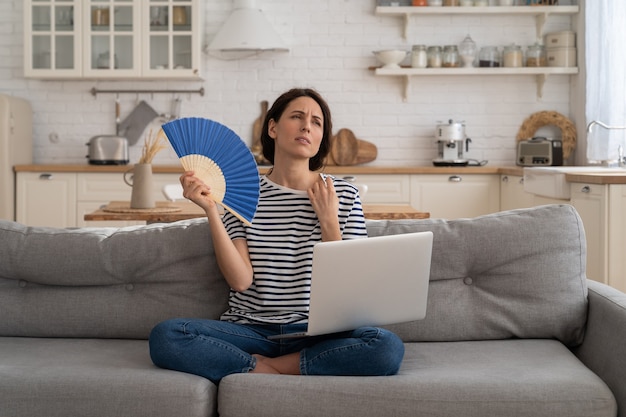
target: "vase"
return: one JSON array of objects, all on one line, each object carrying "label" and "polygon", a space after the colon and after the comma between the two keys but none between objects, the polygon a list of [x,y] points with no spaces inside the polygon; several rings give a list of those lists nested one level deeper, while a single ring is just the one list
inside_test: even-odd
[{"label": "vase", "polygon": [[[153,176],[151,164],[135,164],[133,168],[125,173],[124,178],[125,182],[132,187],[130,206],[133,209],[147,209],[155,207],[155,201],[153,193]],[[126,174],[130,173],[132,171],[132,177],[130,182]]]}]

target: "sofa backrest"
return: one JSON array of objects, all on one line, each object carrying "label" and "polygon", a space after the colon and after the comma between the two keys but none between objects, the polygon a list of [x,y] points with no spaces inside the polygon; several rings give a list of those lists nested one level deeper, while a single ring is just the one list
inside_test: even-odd
[{"label": "sofa backrest", "polygon": [[427,314],[424,320],[389,327],[407,341],[460,341],[517,338],[554,338],[572,347],[582,342],[587,314],[586,255],[586,241],[582,221],[573,207],[568,205],[549,205],[539,207],[501,212],[470,219],[447,220],[433,219],[421,221],[369,221],[368,236],[433,230],[434,236]]},{"label": "sofa backrest", "polygon": [[218,318],[227,308],[228,288],[220,273],[214,256],[208,225],[205,219],[166,224],[159,224],[121,228],[91,228],[71,229],[31,228],[15,223],[0,220],[0,335],[11,336],[121,338],[147,338],[152,327],[160,321],[174,317],[197,317]]},{"label": "sofa backrest", "polygon": [[[216,263],[206,220],[199,219],[174,223],[122,228],[93,228],[71,229],[31,228],[12,222],[0,221],[0,335],[7,336],[145,338],[157,322],[174,317],[218,318],[227,308],[228,289]],[[372,220],[367,223],[369,236],[433,230],[434,242],[427,315],[424,320],[391,326],[405,341],[450,341],[518,338],[556,338],[571,346],[581,342],[586,318],[585,238],[582,223],[573,207],[555,205],[497,213],[472,219],[447,220]]]}]

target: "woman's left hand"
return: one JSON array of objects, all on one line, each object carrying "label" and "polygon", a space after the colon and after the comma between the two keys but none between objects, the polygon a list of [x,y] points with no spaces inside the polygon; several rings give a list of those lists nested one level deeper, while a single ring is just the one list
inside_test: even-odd
[{"label": "woman's left hand", "polygon": [[332,178],[328,177],[324,178],[320,177],[320,179],[313,184],[312,187],[307,190],[312,206],[316,213],[322,229],[322,236],[323,240],[337,240],[341,239],[339,228],[338,212],[339,208],[339,200],[336,194]]}]

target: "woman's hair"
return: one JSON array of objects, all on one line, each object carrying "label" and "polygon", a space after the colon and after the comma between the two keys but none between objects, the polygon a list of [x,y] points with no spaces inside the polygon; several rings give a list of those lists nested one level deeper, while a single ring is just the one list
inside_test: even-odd
[{"label": "woman's hair", "polygon": [[300,97],[309,97],[316,101],[321,109],[323,117],[323,134],[322,139],[318,153],[309,160],[309,170],[316,171],[323,167],[325,159],[330,151],[330,142],[332,134],[332,124],[329,106],[317,91],[307,88],[294,88],[284,93],[278,97],[269,110],[265,118],[261,134],[261,140],[263,155],[271,164],[274,164],[275,142],[268,134],[269,124],[270,120],[278,121],[289,104],[294,100]]}]

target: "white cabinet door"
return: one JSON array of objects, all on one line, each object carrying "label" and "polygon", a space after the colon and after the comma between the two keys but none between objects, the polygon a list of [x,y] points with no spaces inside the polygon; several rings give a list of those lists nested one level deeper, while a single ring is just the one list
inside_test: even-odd
[{"label": "white cabinet door", "polygon": [[430,212],[430,218],[443,218],[450,219],[466,217],[473,217],[499,211],[500,205],[500,190],[499,177],[495,175],[479,175],[465,174],[445,175],[438,174],[434,175],[411,175],[410,205],[420,211]]},{"label": "white cabinet door", "polygon": [[46,1],[26,0],[23,5],[24,9],[24,77],[53,78],[79,77],[81,73],[81,60],[82,34],[80,25],[82,1],[78,0],[66,0]]},{"label": "white cabinet door", "polygon": [[625,251],[626,245],[626,185],[609,185],[609,224],[608,229],[609,233],[608,250],[609,254],[608,279],[610,285],[625,293],[626,291],[626,255]]},{"label": "white cabinet door", "polygon": [[[76,221],[77,225],[82,226],[86,225],[93,226],[123,226],[133,224],[146,223],[144,222],[84,222],[84,215],[96,210],[112,201],[130,201],[133,188],[124,182],[124,174],[120,173],[79,173],[77,176],[77,198]],[[159,173],[153,175],[153,193],[155,201],[161,201],[165,200],[162,190],[164,185],[179,183],[179,174],[165,174]],[[132,184],[132,173],[128,173],[126,177]]]},{"label": "white cabinet door", "polygon": [[597,281],[609,284],[608,266],[608,222],[609,216],[608,209],[609,205],[608,186],[595,184],[572,183],[570,186],[571,196],[570,203],[575,207],[581,218],[584,226],[587,244],[587,277]]},{"label": "white cabinet door", "polygon": [[501,175],[500,180],[500,211],[531,207],[534,205],[533,195],[525,191],[523,183],[524,179],[523,176],[509,175]]},{"label": "white cabinet door", "polygon": [[16,217],[17,222],[32,226],[65,227],[76,227],[76,173],[37,173],[27,172],[17,174]]},{"label": "white cabinet door", "polygon": [[[361,199],[364,204],[409,204],[410,200],[410,179],[409,175],[397,175],[393,174],[385,175],[361,175],[346,174],[342,175],[336,175],[336,177],[345,179],[360,188],[361,195]],[[367,191],[364,191],[366,187]]]}]

